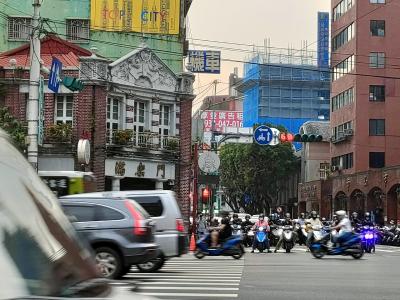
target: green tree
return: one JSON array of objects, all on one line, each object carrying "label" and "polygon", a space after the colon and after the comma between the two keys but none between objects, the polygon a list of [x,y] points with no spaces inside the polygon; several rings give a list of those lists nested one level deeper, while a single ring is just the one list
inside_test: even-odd
[{"label": "green tree", "polygon": [[27,130],[26,126],[12,115],[9,110],[8,107],[1,107],[0,110],[0,128],[1,128],[8,133],[14,142],[17,147],[22,151],[26,148],[25,142],[25,138],[27,134]]},{"label": "green tree", "polygon": [[293,152],[291,144],[287,143],[274,146],[261,146],[257,144],[227,144],[222,147],[220,152],[221,164],[220,171],[221,183],[225,190],[226,202],[235,212],[242,208],[248,213],[255,214],[263,211],[267,211],[276,204],[277,196],[283,187],[285,180],[299,168],[298,161]]}]

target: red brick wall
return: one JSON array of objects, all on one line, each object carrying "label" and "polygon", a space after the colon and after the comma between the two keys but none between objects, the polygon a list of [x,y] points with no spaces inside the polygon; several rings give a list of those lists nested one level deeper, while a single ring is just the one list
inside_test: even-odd
[{"label": "red brick wall", "polygon": [[10,85],[8,86],[7,87],[7,93],[5,96],[5,105],[9,108],[12,115],[21,121],[25,121],[26,119],[26,95],[24,94],[20,94],[19,91],[19,85]]},{"label": "red brick wall", "polygon": [[179,165],[176,173],[177,183],[176,192],[178,197],[178,201],[185,221],[188,223],[189,221],[190,209],[190,203],[189,196],[190,192],[191,174],[191,127],[192,119],[191,115],[192,109],[192,100],[182,100],[180,103],[180,125],[179,127],[184,130],[180,130],[180,156]]}]

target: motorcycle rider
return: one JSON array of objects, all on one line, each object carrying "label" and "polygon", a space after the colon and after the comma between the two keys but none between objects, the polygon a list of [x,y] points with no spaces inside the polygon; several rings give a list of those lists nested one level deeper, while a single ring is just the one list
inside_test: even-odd
[{"label": "motorcycle rider", "polygon": [[301,226],[305,225],[306,220],[305,217],[305,213],[300,213],[300,217],[298,218],[297,223]]},{"label": "motorcycle rider", "polygon": [[238,214],[236,213],[234,213],[232,219],[232,225],[241,225],[242,221],[238,216]]},{"label": "motorcycle rider", "polygon": [[358,218],[358,214],[357,212],[353,212],[352,215],[351,221],[353,228],[358,228],[362,223],[362,221]]},{"label": "motorcycle rider", "polygon": [[219,243],[220,245],[226,239],[232,236],[232,229],[230,225],[230,222],[229,217],[223,217],[221,221],[221,226],[210,228],[211,234],[211,247],[217,247]]},{"label": "motorcycle rider", "polygon": [[203,236],[207,233],[208,229],[207,221],[204,217],[202,213],[199,213],[197,221],[197,239],[201,238]]},{"label": "motorcycle rider", "polygon": [[339,232],[337,236],[335,236],[334,241],[335,245],[337,242],[340,245],[347,241],[352,235],[352,228],[351,223],[344,210],[341,210],[336,212],[337,218],[338,216],[339,224],[330,228],[333,230],[338,230]]},{"label": "motorcycle rider", "polygon": [[313,237],[313,226],[322,228],[323,224],[322,223],[318,217],[318,215],[316,211],[312,211],[310,215],[311,218],[306,221],[307,239],[306,244],[308,248],[310,248]]},{"label": "motorcycle rider", "polygon": [[371,216],[369,212],[366,212],[364,218],[363,222],[362,220],[362,225],[365,226],[374,226],[374,224],[371,219]]},{"label": "motorcycle rider", "polygon": [[[260,214],[259,217],[258,221],[254,224],[253,229],[254,230],[255,230],[260,227],[265,227],[267,234],[270,230],[270,227],[267,221],[265,221],[265,217],[264,214]],[[254,238],[253,242],[252,249],[251,253],[254,253],[255,247],[256,249],[257,243],[256,238]],[[271,253],[269,243],[269,241],[267,237],[266,244],[268,252],[269,253]]]},{"label": "motorcycle rider", "polygon": [[[291,217],[290,213],[286,213],[285,218],[281,223],[280,225],[285,226],[292,226],[294,225],[292,220]],[[279,250],[283,241],[283,231],[276,246],[274,252],[275,253]],[[297,234],[294,230],[293,233],[293,237],[295,244],[297,240]]]},{"label": "motorcycle rider", "polygon": [[245,221],[243,221],[241,225],[243,226],[241,227],[245,229],[246,228],[248,227],[246,226],[253,226],[254,224],[254,223],[250,221],[250,217],[251,219],[250,215],[246,215],[245,217]]},{"label": "motorcycle rider", "polygon": [[322,217],[321,222],[323,226],[329,226],[329,221],[324,217]]}]

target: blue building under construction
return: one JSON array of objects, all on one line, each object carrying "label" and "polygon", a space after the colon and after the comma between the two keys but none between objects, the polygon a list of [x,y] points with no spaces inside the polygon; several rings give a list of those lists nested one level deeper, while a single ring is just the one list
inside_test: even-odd
[{"label": "blue building under construction", "polygon": [[306,42],[302,44],[301,50],[289,49],[277,49],[270,46],[267,40],[265,48],[255,53],[244,66],[244,78],[236,88],[244,93],[243,120],[245,127],[250,127],[255,124],[266,123],[285,126],[290,132],[297,133],[304,122],[312,120],[329,120],[330,110],[330,77],[328,49],[329,41],[329,15],[318,13],[318,52],[308,51]]}]

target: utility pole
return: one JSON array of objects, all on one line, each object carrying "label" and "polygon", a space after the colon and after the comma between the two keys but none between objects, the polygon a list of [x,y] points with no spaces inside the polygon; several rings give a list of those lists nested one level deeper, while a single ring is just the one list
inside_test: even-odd
[{"label": "utility pole", "polygon": [[40,9],[42,0],[33,0],[33,6],[34,12],[32,22],[32,33],[30,43],[30,60],[31,64],[30,69],[29,96],[27,108],[28,112],[28,121],[27,119],[28,127],[28,160],[34,169],[38,170],[38,128],[39,106],[39,91],[40,71],[41,67],[40,60],[41,55],[40,32]]}]

